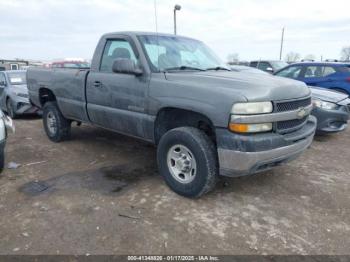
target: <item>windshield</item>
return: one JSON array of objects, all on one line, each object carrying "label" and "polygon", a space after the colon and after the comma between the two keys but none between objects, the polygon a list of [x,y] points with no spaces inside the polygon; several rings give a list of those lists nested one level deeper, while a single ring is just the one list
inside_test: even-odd
[{"label": "windshield", "polygon": [[283,77],[294,78],[292,79],[298,78],[302,69],[302,66],[291,66],[289,67],[284,69],[276,73],[275,75]]},{"label": "windshield", "polygon": [[10,81],[11,85],[22,85],[26,84],[26,73],[24,72],[14,72],[12,73],[8,73],[9,83]]},{"label": "windshield", "polygon": [[285,67],[289,64],[288,63],[281,61],[272,61],[270,62],[274,69],[276,71]]},{"label": "windshield", "polygon": [[220,60],[206,45],[199,41],[183,37],[171,36],[144,35],[138,37],[143,46],[150,64],[153,71],[157,72],[171,70],[202,70],[226,68],[226,66]]}]

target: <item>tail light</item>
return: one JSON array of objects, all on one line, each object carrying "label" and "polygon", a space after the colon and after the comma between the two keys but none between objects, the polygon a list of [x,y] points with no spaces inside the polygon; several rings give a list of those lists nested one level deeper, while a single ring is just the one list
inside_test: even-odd
[{"label": "tail light", "polygon": [[348,82],[350,82],[350,77],[347,77],[346,80]]}]

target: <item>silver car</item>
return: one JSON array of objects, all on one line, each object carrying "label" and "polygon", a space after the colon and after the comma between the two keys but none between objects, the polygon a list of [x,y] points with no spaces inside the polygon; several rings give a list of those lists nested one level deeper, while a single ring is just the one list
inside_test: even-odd
[{"label": "silver car", "polygon": [[19,115],[24,114],[32,114],[37,112],[38,110],[37,108],[32,106],[29,100],[26,78],[26,71],[22,70],[17,70],[15,71],[0,71],[0,108],[6,112],[11,118],[15,118]]}]

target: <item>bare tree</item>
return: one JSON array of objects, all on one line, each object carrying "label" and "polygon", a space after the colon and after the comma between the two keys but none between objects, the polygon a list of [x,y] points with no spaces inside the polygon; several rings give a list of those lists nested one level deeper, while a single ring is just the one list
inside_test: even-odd
[{"label": "bare tree", "polygon": [[341,51],[341,59],[345,61],[349,61],[350,59],[350,46],[345,46],[347,47],[343,47]]},{"label": "bare tree", "polygon": [[316,56],[312,54],[309,54],[305,56],[303,60],[312,61],[316,60]]},{"label": "bare tree", "polygon": [[239,54],[237,53],[231,53],[233,54],[229,54],[227,57],[227,60],[228,64],[237,64],[239,61]]},{"label": "bare tree", "polygon": [[289,62],[296,62],[300,60],[301,56],[300,54],[292,51],[288,53],[287,54],[285,58],[286,61]]}]

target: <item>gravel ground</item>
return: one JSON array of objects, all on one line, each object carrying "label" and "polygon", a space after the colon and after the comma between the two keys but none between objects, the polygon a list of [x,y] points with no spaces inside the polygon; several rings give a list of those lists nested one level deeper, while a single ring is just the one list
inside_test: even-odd
[{"label": "gravel ground", "polygon": [[27,117],[16,121],[16,134],[9,137],[6,149],[6,163],[15,162],[22,165],[15,169],[5,169],[0,176],[0,254],[349,254],[350,238],[350,171],[350,130],[336,135],[317,137],[310,149],[297,160],[285,166],[257,175],[235,179],[227,178],[221,180],[213,192],[197,200],[192,200],[181,197],[169,190],[157,172],[155,159],[156,151],[153,146],[118,134],[85,125],[72,128],[72,140],[57,144],[50,142],[44,133],[40,119]]}]

